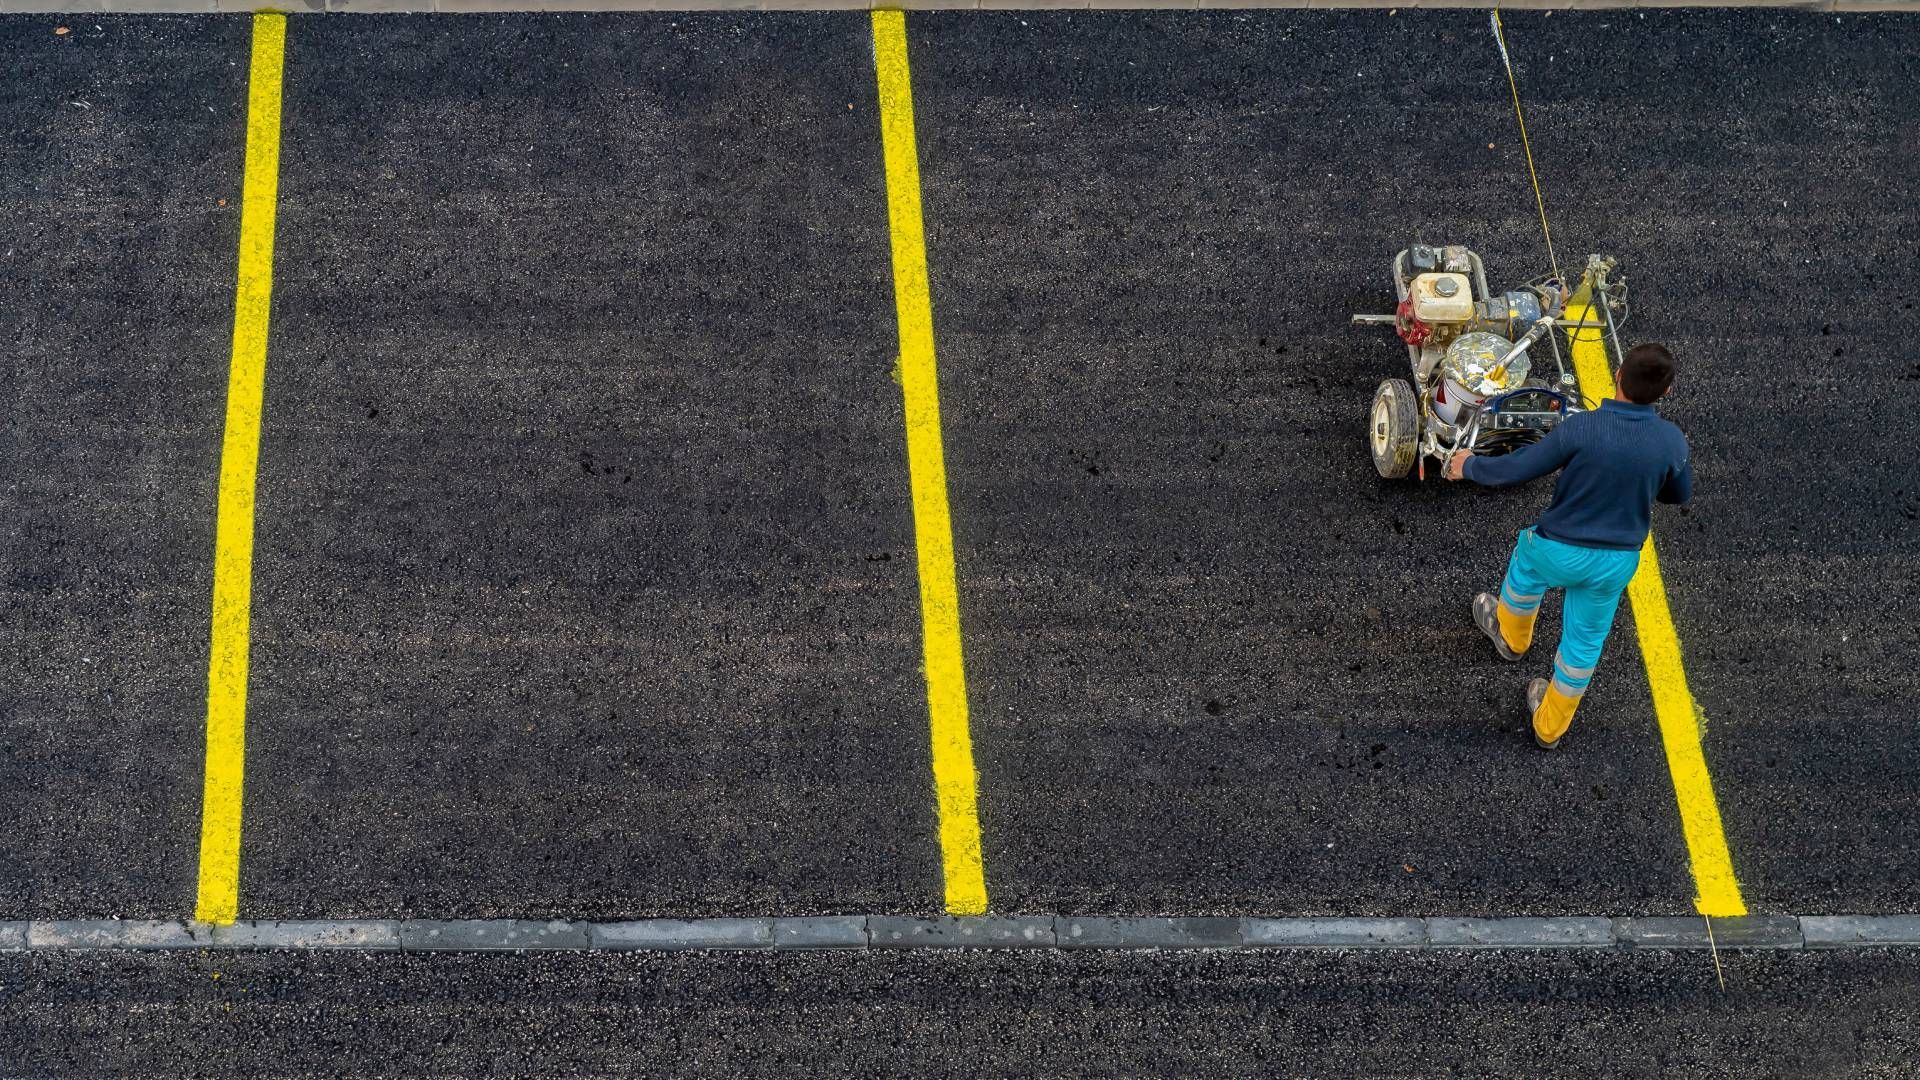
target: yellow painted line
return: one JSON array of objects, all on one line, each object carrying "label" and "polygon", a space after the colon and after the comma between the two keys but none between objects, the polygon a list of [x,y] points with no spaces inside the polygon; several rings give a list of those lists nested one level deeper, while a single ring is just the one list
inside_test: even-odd
[{"label": "yellow painted line", "polygon": [[[1747,913],[1734,873],[1722,821],[1702,745],[1702,719],[1688,686],[1681,649],[1650,532],[1642,550],[1640,566],[1628,589],[1644,663],[1673,783],[1696,886],[1695,909],[1707,916],[1741,916]],[[1601,330],[1586,324],[1590,309],[1570,304],[1566,316],[1584,324],[1570,332],[1570,347],[1583,394],[1598,399],[1613,396],[1613,376]]]},{"label": "yellow painted line", "polygon": [[207,923],[229,924],[237,918],[249,648],[250,603],[256,479],[267,347],[277,195],[285,15],[264,13],[254,16],[235,314],[218,502],[207,714],[207,748],[196,918]]},{"label": "yellow painted line", "polygon": [[924,655],[947,911],[953,914],[983,914],[987,905],[977,808],[977,778],[970,737],[951,524],[946,483],[910,77],[903,12],[882,10],[871,14],[886,172],[905,422],[918,556]]}]

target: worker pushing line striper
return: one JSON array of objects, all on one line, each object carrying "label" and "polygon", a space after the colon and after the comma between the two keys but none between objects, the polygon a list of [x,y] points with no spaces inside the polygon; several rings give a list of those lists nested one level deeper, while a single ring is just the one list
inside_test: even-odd
[{"label": "worker pushing line striper", "polygon": [[[1518,662],[1530,648],[1539,609],[1549,589],[1564,589],[1563,630],[1550,678],[1532,678],[1524,692],[1535,742],[1547,750],[1559,746],[1596,669],[1623,593],[1639,568],[1641,550],[1650,533],[1652,503],[1685,504],[1691,497],[1692,479],[1687,442],[1677,427],[1654,412],[1653,404],[1672,391],[1675,358],[1664,345],[1649,343],[1627,350],[1614,377],[1616,395],[1591,412],[1572,409],[1541,438],[1502,458],[1477,457],[1471,443],[1450,453],[1445,476],[1496,487],[1522,483],[1558,470],[1560,474],[1546,512],[1519,534],[1498,596],[1482,592],[1473,599],[1472,617],[1503,659]],[[1511,59],[1497,7],[1489,20],[1508,79],[1554,280],[1561,277]],[[1606,295],[1607,262],[1592,259],[1580,294],[1597,291],[1609,330],[1613,305]]]},{"label": "worker pushing line striper", "polygon": [[1482,592],[1473,599],[1472,617],[1504,660],[1521,661],[1531,645],[1535,622],[1546,592],[1565,589],[1563,630],[1550,678],[1533,678],[1524,691],[1535,740],[1542,748],[1554,749],[1566,733],[1597,666],[1624,590],[1638,569],[1641,549],[1650,532],[1652,503],[1684,504],[1691,498],[1692,479],[1687,442],[1677,426],[1656,414],[1653,405],[1671,391],[1675,373],[1674,357],[1663,344],[1642,344],[1628,351],[1616,377],[1617,398],[1605,400],[1599,409],[1572,414],[1538,442],[1505,456],[1480,457],[1462,448],[1447,461],[1446,478],[1497,487],[1522,483],[1558,470],[1560,475],[1547,510],[1519,535],[1498,595]]},{"label": "worker pushing line striper", "polygon": [[[1653,404],[1672,389],[1675,361],[1665,346],[1647,343],[1622,354],[1616,317],[1627,313],[1626,288],[1610,256],[1591,254],[1572,288],[1560,272],[1509,53],[1497,10],[1490,19],[1511,90],[1551,270],[1519,290],[1495,294],[1488,287],[1484,261],[1467,246],[1413,244],[1396,255],[1391,268],[1397,306],[1392,314],[1356,314],[1355,323],[1390,325],[1408,348],[1410,378],[1388,378],[1378,386],[1369,420],[1369,443],[1377,473],[1388,480],[1424,473],[1428,458],[1442,460],[1447,478],[1504,487],[1560,471],[1553,498],[1543,516],[1519,535],[1500,593],[1476,595],[1471,612],[1502,658],[1518,662],[1528,651],[1541,602],[1550,589],[1566,590],[1563,633],[1551,677],[1531,680],[1524,692],[1536,742],[1551,750],[1566,733],[1600,658],[1623,593],[1634,576],[1650,530],[1652,502],[1685,503],[1692,493],[1687,443],[1679,429],[1653,412]],[[1590,410],[1592,392],[1561,356],[1555,329],[1598,337],[1620,360],[1612,375],[1617,397]],[[1552,368],[1530,355],[1545,344]]]}]

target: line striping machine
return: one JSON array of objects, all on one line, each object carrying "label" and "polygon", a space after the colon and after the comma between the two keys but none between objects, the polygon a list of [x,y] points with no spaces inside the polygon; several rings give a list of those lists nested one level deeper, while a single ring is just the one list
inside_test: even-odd
[{"label": "line striping machine", "polygon": [[[1414,245],[1398,253],[1391,264],[1397,304],[1394,314],[1356,314],[1351,322],[1392,326],[1408,349],[1412,379],[1388,378],[1378,385],[1369,418],[1369,445],[1376,470],[1383,478],[1400,478],[1415,470],[1424,479],[1426,458],[1442,459],[1463,448],[1482,455],[1506,454],[1535,442],[1568,416],[1589,406],[1575,371],[1562,353],[1554,327],[1576,334],[1590,331],[1609,345],[1609,363],[1616,366],[1621,348],[1617,335],[1628,314],[1626,282],[1614,276],[1614,258],[1590,254],[1578,284],[1571,289],[1550,274],[1497,296],[1489,291],[1482,257],[1466,247]],[[1548,345],[1553,369],[1537,371],[1531,355],[1543,341]]]}]

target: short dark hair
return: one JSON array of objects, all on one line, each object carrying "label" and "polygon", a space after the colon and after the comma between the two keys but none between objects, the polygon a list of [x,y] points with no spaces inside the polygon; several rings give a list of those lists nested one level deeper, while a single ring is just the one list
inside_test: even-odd
[{"label": "short dark hair", "polygon": [[1656,343],[1644,343],[1634,347],[1627,352],[1619,374],[1620,390],[1629,401],[1639,404],[1652,404],[1668,391],[1674,380],[1675,366],[1673,355],[1666,346]]}]

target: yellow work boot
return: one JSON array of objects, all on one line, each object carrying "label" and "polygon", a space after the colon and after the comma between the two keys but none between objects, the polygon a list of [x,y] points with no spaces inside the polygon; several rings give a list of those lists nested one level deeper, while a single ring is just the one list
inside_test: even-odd
[{"label": "yellow work boot", "polygon": [[1537,745],[1546,750],[1555,750],[1569,728],[1575,711],[1581,699],[1580,695],[1567,695],[1556,689],[1547,678],[1534,678],[1527,686],[1525,696],[1531,719],[1532,731]]},{"label": "yellow work boot", "polygon": [[1530,646],[1536,613],[1523,615],[1512,612],[1492,594],[1483,592],[1475,596],[1472,609],[1474,622],[1493,642],[1498,655],[1509,661],[1521,660]]}]

